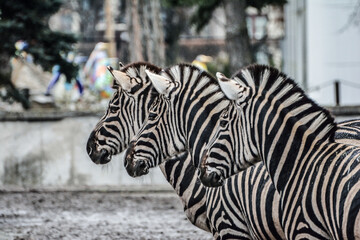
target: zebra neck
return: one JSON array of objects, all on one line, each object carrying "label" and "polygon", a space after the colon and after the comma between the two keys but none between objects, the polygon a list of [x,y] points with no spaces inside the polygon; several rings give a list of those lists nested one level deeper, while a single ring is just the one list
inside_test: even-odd
[{"label": "zebra neck", "polygon": [[[196,170],[192,164],[190,155],[186,152],[178,155],[166,161],[162,164],[160,166],[161,169],[168,182],[170,183],[178,195],[181,197],[183,196],[185,191],[190,191],[194,188],[194,184],[191,184],[194,178],[196,181],[197,177]],[[189,201],[185,199],[185,203]],[[195,183],[198,184],[200,183]]]},{"label": "zebra neck", "polygon": [[169,182],[179,197],[184,207],[185,214],[191,222],[198,227],[206,231],[210,231],[209,228],[209,220],[206,215],[206,188],[198,181],[195,167],[192,165],[191,158],[189,153],[182,153],[160,165],[159,164],[160,168],[168,182]]},{"label": "zebra neck", "polygon": [[281,109],[281,103],[274,103],[259,96],[258,102],[251,106],[251,112],[249,120],[253,126],[250,130],[249,136],[254,136],[254,143],[258,151],[259,156],[264,163],[275,186],[280,193],[283,190],[288,181],[291,172],[304,163],[311,160],[311,152],[316,151],[318,146],[325,144],[330,143],[333,135],[332,131],[336,130],[331,123],[333,119],[327,119],[327,115],[325,115],[320,111],[309,111],[309,114],[302,113],[307,110],[301,106],[305,106],[310,109],[312,108],[306,103],[297,108],[293,109]]},{"label": "zebra neck", "polygon": [[[185,149],[190,153],[193,160],[194,166],[199,166],[199,159],[201,159],[200,153],[202,153],[208,142],[216,132],[216,128],[215,128],[217,121],[220,117],[221,111],[224,107],[221,105],[226,105],[228,101],[215,97],[213,98],[209,97],[210,100],[204,103],[205,102],[190,100],[186,100],[187,104],[191,105],[187,108],[179,109],[180,114],[179,124],[180,132],[182,132],[186,144]],[[186,119],[185,123],[182,119]],[[184,118],[181,116],[186,116]]]},{"label": "zebra neck", "polygon": [[[176,124],[176,139],[175,140],[181,143],[181,147],[183,147],[191,153],[195,166],[199,166],[199,162],[201,151],[205,146],[215,131],[215,125],[219,117],[221,110],[230,103],[222,92],[216,79],[209,74],[193,66],[185,64],[179,64],[181,65],[176,65],[166,70],[167,76],[179,84],[178,88],[172,93],[172,101],[174,110],[172,114],[175,119]],[[192,149],[188,149],[189,145]]]}]

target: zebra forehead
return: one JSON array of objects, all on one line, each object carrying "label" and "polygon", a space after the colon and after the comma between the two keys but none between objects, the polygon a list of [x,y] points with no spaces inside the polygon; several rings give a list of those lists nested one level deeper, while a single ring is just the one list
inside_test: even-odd
[{"label": "zebra forehead", "polygon": [[134,68],[130,67],[132,68],[128,68],[126,71],[126,73],[129,77],[133,77],[134,78],[138,76],[138,71]]},{"label": "zebra forehead", "polygon": [[158,73],[162,71],[162,69],[150,63],[144,62],[136,62],[129,64],[121,68],[120,70],[126,73],[129,77],[133,77],[134,78],[139,76],[144,79],[145,79],[146,76],[145,69],[147,69],[155,73]]}]

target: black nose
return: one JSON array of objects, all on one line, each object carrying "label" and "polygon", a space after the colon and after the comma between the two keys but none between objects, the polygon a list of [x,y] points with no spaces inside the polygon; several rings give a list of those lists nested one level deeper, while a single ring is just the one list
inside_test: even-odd
[{"label": "black nose", "polygon": [[103,149],[99,151],[97,151],[96,145],[94,139],[95,135],[94,132],[92,132],[88,140],[86,148],[88,154],[92,161],[97,164],[104,164],[108,163],[111,159],[111,156],[109,152],[105,149]]},{"label": "black nose", "polygon": [[100,164],[107,164],[110,160],[111,159],[109,153],[106,149],[102,149],[100,152],[99,156],[99,160],[98,160]]},{"label": "black nose", "polygon": [[136,174],[136,176],[140,176],[144,175],[148,173],[148,168],[144,160],[138,160],[135,165],[134,170]]},{"label": "black nose", "polygon": [[223,185],[224,183],[223,179],[221,177],[218,173],[214,172],[209,173],[211,174],[206,174],[204,170],[202,169],[201,168],[200,175],[200,179],[204,186],[209,187],[218,187]]}]

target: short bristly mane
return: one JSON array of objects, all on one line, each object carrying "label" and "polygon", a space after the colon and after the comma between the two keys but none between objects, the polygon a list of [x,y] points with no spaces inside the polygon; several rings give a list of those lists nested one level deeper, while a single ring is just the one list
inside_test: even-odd
[{"label": "short bristly mane", "polygon": [[334,135],[337,128],[333,118],[329,112],[329,111],[321,107],[308,97],[302,89],[292,79],[288,78],[285,74],[274,68],[262,65],[250,65],[237,72],[232,78],[252,88],[253,96],[259,95],[270,95],[269,99],[273,100],[275,98],[281,106],[280,107],[284,113],[288,113],[293,112],[302,123],[304,125],[308,128],[308,131],[312,131],[319,130],[318,127],[320,125],[324,126],[322,131],[317,133],[317,137],[326,139],[327,137],[330,141],[334,141]]},{"label": "short bristly mane", "polygon": [[[211,98],[219,99],[224,98],[224,94],[223,94],[217,81],[211,74],[193,65],[185,63],[182,63],[177,65],[170,67],[164,70],[171,79],[175,82],[175,78],[177,82],[178,81],[183,89],[190,89],[194,92],[200,93],[205,95],[215,93]],[[201,91],[204,90],[204,92]]]},{"label": "short bristly mane", "polygon": [[[145,69],[149,70],[157,74],[161,72],[162,70],[162,69],[150,63],[146,62],[134,62],[136,63],[131,63],[126,65],[126,66],[120,68],[121,71],[125,72],[131,77],[140,77],[140,73],[141,71],[141,75],[143,71],[145,74]],[[136,70],[139,69],[139,71]]]}]

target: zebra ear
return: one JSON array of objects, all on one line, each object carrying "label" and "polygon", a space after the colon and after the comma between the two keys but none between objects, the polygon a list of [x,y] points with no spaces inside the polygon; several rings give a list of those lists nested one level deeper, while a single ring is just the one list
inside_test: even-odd
[{"label": "zebra ear", "polygon": [[130,78],[127,74],[121,71],[117,70],[115,70],[109,66],[108,65],[108,69],[114,78],[114,85],[118,85],[122,87],[121,88],[127,91],[130,91],[132,87],[132,82],[131,84]]},{"label": "zebra ear", "polygon": [[217,78],[220,86],[223,92],[227,98],[231,100],[235,100],[237,103],[241,103],[245,101],[246,101],[250,94],[250,88],[232,79],[227,78],[223,73],[217,72],[216,75]]},{"label": "zebra ear", "polygon": [[167,94],[172,90],[175,85],[170,79],[164,76],[159,75],[151,72],[149,70],[145,70],[145,71],[152,83],[156,90],[161,94]]}]

